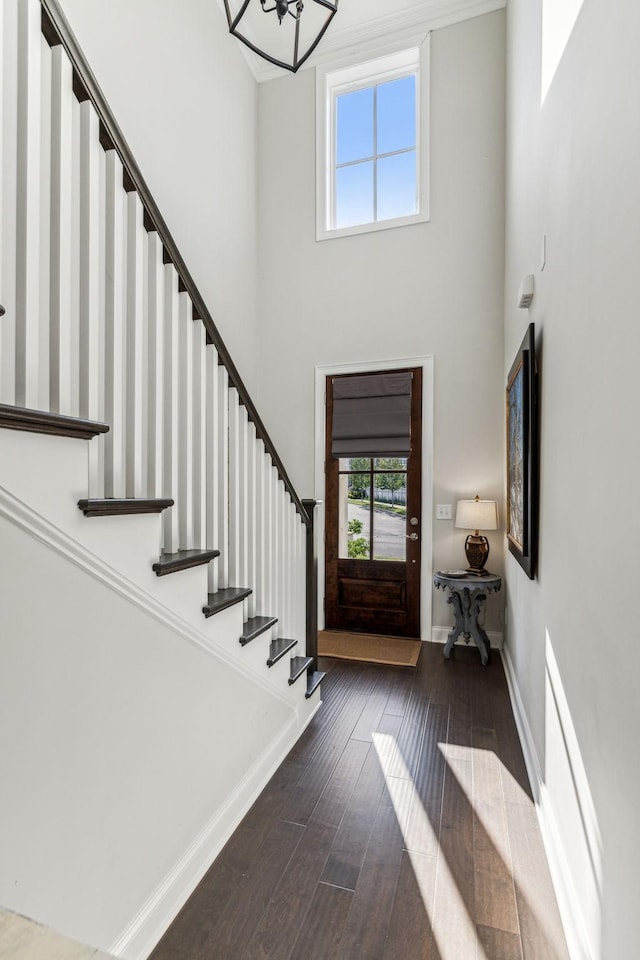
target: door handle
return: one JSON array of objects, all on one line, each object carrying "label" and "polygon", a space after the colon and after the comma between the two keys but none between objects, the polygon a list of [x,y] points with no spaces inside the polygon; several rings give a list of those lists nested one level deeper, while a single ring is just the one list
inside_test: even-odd
[{"label": "door handle", "polygon": [[417,533],[413,532],[413,533],[406,535],[406,539],[413,540],[411,541],[416,541],[419,539],[419,535]]},{"label": "door handle", "polygon": [[5,313],[5,309],[0,303],[0,317],[2,317]]}]

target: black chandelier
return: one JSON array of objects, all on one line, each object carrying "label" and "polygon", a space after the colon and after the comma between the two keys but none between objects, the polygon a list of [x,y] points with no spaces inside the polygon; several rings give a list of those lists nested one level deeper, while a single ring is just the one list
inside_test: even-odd
[{"label": "black chandelier", "polygon": [[273,64],[295,73],[314,51],[326,31],[338,8],[338,0],[266,0],[225,0],[225,6],[230,32],[256,54]]}]

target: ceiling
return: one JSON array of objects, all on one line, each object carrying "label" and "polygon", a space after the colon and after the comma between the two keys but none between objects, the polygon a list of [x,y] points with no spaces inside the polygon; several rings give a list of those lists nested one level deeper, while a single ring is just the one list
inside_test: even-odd
[{"label": "ceiling", "polygon": [[[377,55],[422,38],[429,31],[503,8],[507,0],[339,0],[338,11],[317,50],[302,69],[325,63],[345,61],[357,56]],[[260,82],[284,75],[285,71],[271,65],[240,44],[242,50],[256,79]],[[220,5],[224,10],[224,0],[218,0]]]}]

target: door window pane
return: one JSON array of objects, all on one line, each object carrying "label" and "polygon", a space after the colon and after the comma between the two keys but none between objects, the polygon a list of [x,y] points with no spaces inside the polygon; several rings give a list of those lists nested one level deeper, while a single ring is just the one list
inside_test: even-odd
[{"label": "door window pane", "polygon": [[[385,560],[406,561],[406,510],[407,474],[403,472],[396,473],[374,473],[373,532],[373,549],[372,556],[374,560]],[[375,462],[383,467],[387,467],[407,461],[403,458],[379,458]]]},{"label": "door window pane", "polygon": [[370,531],[371,521],[370,474],[344,474],[339,477],[338,525],[338,554],[340,559],[370,559]]},{"label": "door window pane", "polygon": [[369,471],[371,467],[371,462],[370,458],[356,457],[350,458],[340,458],[339,463],[339,471]]},{"label": "door window pane", "polygon": [[388,473],[375,474],[374,481],[374,507],[380,511],[389,513],[399,517],[404,521],[406,514],[407,475],[403,473],[392,474]]},{"label": "door window pane", "polygon": [[408,460],[406,457],[384,457],[382,458],[374,458],[374,470],[386,470],[405,471],[407,470]]}]

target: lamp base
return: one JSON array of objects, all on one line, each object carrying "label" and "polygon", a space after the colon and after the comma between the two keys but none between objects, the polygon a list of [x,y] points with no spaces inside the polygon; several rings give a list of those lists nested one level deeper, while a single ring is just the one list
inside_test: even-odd
[{"label": "lamp base", "polygon": [[465,552],[469,566],[467,571],[477,576],[485,576],[489,574],[484,568],[489,555],[489,544],[487,538],[480,535],[476,534],[467,536],[465,543]]}]

